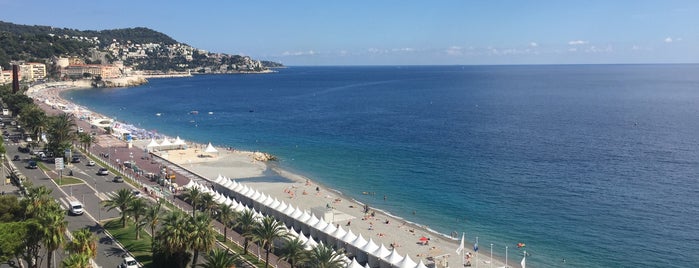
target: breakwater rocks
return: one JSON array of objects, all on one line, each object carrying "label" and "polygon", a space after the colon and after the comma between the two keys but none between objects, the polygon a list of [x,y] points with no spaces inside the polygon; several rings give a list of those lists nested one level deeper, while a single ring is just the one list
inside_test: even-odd
[{"label": "breakwater rocks", "polygon": [[130,77],[125,77],[110,79],[106,79],[99,82],[103,83],[94,82],[92,83],[93,87],[129,87],[142,85],[148,83],[148,81],[145,77],[141,76],[132,76]]},{"label": "breakwater rocks", "polygon": [[253,155],[253,159],[257,161],[265,162],[270,161],[277,161],[277,157],[273,155],[268,153],[258,152],[254,152]]}]

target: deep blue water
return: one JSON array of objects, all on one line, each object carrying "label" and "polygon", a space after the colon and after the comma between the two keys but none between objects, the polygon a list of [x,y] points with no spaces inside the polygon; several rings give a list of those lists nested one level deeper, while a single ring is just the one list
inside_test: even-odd
[{"label": "deep blue water", "polygon": [[[481,252],[487,254],[491,242],[497,255],[504,256],[505,246],[509,246],[510,263],[519,263],[521,252],[514,246],[519,242],[526,242],[530,267],[558,267],[563,266],[584,267],[699,267],[699,65],[581,65],[569,66],[292,67],[267,75],[215,75],[168,79],[152,79],[149,84],[137,88],[72,91],[65,96],[92,109],[142,127],[189,140],[273,153],[281,158],[281,165],[339,190],[363,202],[447,234],[464,231],[471,242],[478,236]],[[373,196],[360,194],[365,191],[377,193]],[[187,114],[198,109],[199,115]]]}]

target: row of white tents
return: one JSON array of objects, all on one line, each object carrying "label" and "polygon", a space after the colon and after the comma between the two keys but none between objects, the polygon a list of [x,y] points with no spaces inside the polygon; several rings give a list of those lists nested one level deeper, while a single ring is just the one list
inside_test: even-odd
[{"label": "row of white tents", "polygon": [[181,139],[178,135],[175,140],[171,142],[168,138],[165,138],[159,142],[154,139],[152,139],[146,147],[148,151],[161,150],[186,149],[186,145],[185,141]]},{"label": "row of white tents", "polygon": [[417,264],[407,255],[402,257],[396,249],[389,250],[384,244],[378,245],[371,238],[367,241],[361,234],[355,235],[352,230],[345,231],[342,227],[326,221],[322,218],[285,202],[231,179],[219,176],[213,182],[218,191],[204,186],[196,182],[191,181],[183,187],[189,189],[196,188],[212,195],[217,203],[230,206],[236,211],[253,210],[257,218],[261,219],[265,215],[271,216],[287,225],[290,234],[302,240],[307,249],[311,249],[322,243],[332,246],[337,249],[344,249],[347,256],[354,257],[351,259],[344,257],[348,267],[357,268],[361,267],[376,268],[427,268],[421,259]]}]

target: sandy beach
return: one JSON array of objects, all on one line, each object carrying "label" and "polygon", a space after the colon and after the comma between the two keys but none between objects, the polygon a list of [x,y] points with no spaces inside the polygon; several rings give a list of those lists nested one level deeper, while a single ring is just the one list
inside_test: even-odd
[{"label": "sandy beach", "polygon": [[[229,178],[302,210],[310,211],[317,208],[332,207],[335,216],[333,224],[373,242],[388,249],[394,248],[402,256],[408,256],[416,263],[423,261],[426,265],[431,262],[437,267],[460,267],[462,261],[456,251],[460,241],[432,231],[426,226],[405,221],[386,212],[371,208],[366,214],[364,205],[347,196],[333,190],[332,186],[319,184],[315,180],[285,171],[274,164],[256,160],[256,152],[241,151],[230,148],[216,148],[218,152],[204,153],[206,145],[187,142],[186,149],[160,150],[153,153],[178,166],[207,179],[210,183],[220,176]],[[89,114],[91,119],[98,118],[109,119],[58,97],[59,91],[87,87],[81,84],[64,83],[31,88],[28,93],[37,103],[65,107],[64,111]],[[464,249],[472,267],[504,267],[505,260],[493,259],[491,264],[488,245],[482,243],[477,255],[473,251],[473,245],[467,243]],[[149,137],[133,141],[132,151],[141,156],[144,150],[151,141]],[[125,141],[111,138],[98,141],[102,147],[125,147]],[[521,256],[513,255],[508,259],[508,267],[518,267]],[[186,178],[178,178],[178,187],[187,184]],[[142,136],[148,136],[145,130]],[[425,238],[429,239],[426,246]]]}]

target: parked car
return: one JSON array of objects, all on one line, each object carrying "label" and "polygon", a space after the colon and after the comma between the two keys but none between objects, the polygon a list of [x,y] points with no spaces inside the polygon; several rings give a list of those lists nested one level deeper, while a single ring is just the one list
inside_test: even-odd
[{"label": "parked car", "polygon": [[13,161],[19,161],[20,160],[20,156],[19,155],[15,155],[13,158]]},{"label": "parked car", "polygon": [[99,175],[109,175],[109,170],[106,168],[100,168],[97,173]]},{"label": "parked car", "polygon": [[123,178],[121,176],[117,176],[113,178],[113,182],[121,183],[124,182]]}]

